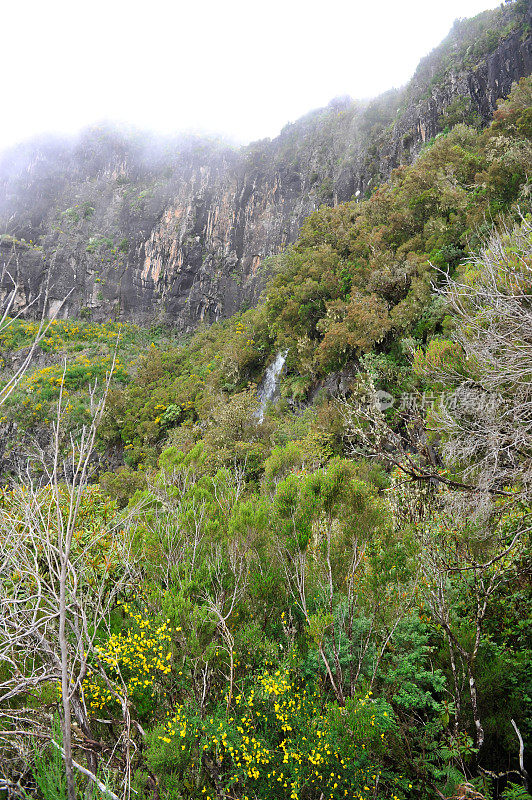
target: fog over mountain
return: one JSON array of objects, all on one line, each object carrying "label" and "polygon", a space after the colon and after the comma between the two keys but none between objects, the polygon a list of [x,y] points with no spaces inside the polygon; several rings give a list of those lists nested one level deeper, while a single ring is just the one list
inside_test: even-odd
[{"label": "fog over mountain", "polygon": [[130,124],[164,133],[183,131],[218,134],[241,143],[278,134],[283,125],[338,96],[370,97],[407,82],[421,57],[439,43],[457,17],[467,17],[497,4],[480,0],[451,0],[445,3],[428,3],[418,0],[373,3],[333,0],[326,6],[313,2],[272,0],[267,7],[238,0],[196,3],[155,0],[149,6],[116,0],[110,3],[99,0],[86,4],[54,0],[46,3],[3,3],[0,72],[3,78],[5,108],[0,133],[0,149],[44,131],[71,133],[102,120]]},{"label": "fog over mountain", "polygon": [[[305,217],[322,204],[332,205],[370,194],[398,165],[411,163],[430,139],[456,121],[481,126],[489,124],[498,101],[509,93],[513,82],[531,72],[530,38],[527,9],[513,3],[455,24],[444,41],[420,62],[410,81],[401,89],[392,89],[369,101],[340,98],[284,127],[278,136],[238,148],[217,137],[153,135],[127,126],[102,125],[89,127],[81,135],[43,136],[6,151],[0,162],[0,224],[4,234],[3,249],[16,245],[22,304],[43,295],[44,285],[53,310],[68,295],[62,315],[90,314],[94,319],[120,318],[139,321],[157,318],[184,330],[231,315],[240,308],[256,302],[268,273],[266,260],[295,240]],[[143,105],[156,108],[151,94]],[[380,60],[386,56],[379,44]]]}]

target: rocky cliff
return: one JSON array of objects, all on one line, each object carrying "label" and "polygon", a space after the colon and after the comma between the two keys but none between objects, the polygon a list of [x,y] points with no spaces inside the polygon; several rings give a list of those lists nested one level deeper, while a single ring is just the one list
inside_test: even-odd
[{"label": "rocky cliff", "polygon": [[295,240],[303,218],[323,202],[331,204],[366,195],[398,165],[413,160],[423,145],[441,130],[460,121],[482,126],[490,120],[498,99],[508,95],[512,82],[532,72],[530,1],[516,0],[501,8],[455,24],[445,42],[422,61],[408,86],[364,103],[342,98],[286,127],[278,137],[237,149],[220,142],[185,137],[166,139],[110,128],[92,128],[75,140],[42,138],[9,151],[0,161],[0,263],[5,265],[0,288],[5,297],[12,277],[20,284],[19,306],[33,302],[30,313],[36,313],[47,299],[48,310],[100,319],[119,318],[136,321],[164,321],[185,330],[227,316],[255,301],[263,282],[264,260]]}]

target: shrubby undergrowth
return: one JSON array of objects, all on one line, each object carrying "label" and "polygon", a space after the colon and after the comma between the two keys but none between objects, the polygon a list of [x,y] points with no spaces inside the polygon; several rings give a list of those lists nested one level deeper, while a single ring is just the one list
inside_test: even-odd
[{"label": "shrubby undergrowth", "polygon": [[[307,220],[295,245],[280,256],[260,305],[182,340],[125,326],[56,321],[41,345],[43,361],[27,373],[2,409],[3,425],[16,425],[20,437],[43,433],[63,408],[55,433],[55,466],[43,464],[43,485],[4,480],[0,508],[0,575],[5,611],[0,612],[0,738],[2,779],[13,796],[68,797],[91,790],[103,797],[178,798],[336,800],[340,798],[527,797],[525,767],[519,763],[519,736],[527,759],[532,745],[530,606],[531,332],[530,81],[521,81],[484,133],[460,124],[431,143],[413,166],[400,168],[370,199],[319,210]],[[278,351],[288,352],[278,400],[258,422],[257,383]],[[6,366],[36,333],[31,323],[19,321],[0,331],[2,356]],[[115,360],[104,409],[91,429],[91,383],[107,374]],[[63,778],[61,759],[72,767],[70,783]],[[75,431],[87,423],[81,443]]]}]

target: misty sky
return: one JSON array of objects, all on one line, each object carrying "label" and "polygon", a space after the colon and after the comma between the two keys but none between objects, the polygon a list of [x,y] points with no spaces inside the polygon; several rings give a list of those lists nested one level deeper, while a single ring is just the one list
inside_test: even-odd
[{"label": "misty sky", "polygon": [[2,28],[0,62],[3,85],[0,148],[45,131],[73,132],[90,123],[112,120],[167,133],[181,131],[217,133],[242,142],[277,134],[283,125],[316,107],[326,105],[333,97],[347,94],[357,98],[372,96],[408,80],[420,59],[444,38],[455,18],[469,16],[499,4],[485,0],[270,0],[260,3],[255,0],[153,0],[139,4],[133,0],[0,0]]}]

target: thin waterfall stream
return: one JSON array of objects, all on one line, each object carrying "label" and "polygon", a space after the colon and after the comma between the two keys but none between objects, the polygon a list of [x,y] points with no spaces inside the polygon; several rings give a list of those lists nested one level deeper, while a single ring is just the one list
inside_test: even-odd
[{"label": "thin waterfall stream", "polygon": [[278,391],[279,385],[279,378],[285,363],[288,350],[278,352],[273,362],[267,368],[257,392],[257,397],[260,404],[257,414],[257,418],[259,422],[263,421],[266,408],[268,403],[274,399]]}]

